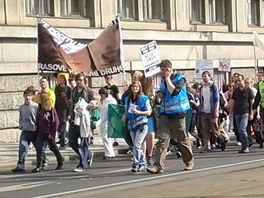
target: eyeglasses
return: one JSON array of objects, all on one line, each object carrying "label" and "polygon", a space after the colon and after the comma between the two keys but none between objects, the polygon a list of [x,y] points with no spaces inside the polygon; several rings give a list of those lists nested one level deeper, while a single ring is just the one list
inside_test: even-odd
[{"label": "eyeglasses", "polygon": [[77,79],[77,81],[84,81],[84,79]]}]

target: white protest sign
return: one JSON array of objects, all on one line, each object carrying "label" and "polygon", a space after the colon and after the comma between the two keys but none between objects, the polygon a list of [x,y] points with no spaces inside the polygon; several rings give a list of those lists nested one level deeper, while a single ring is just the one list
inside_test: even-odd
[{"label": "white protest sign", "polygon": [[210,72],[211,76],[213,76],[213,60],[209,59],[204,59],[202,60],[196,60],[196,64],[195,79],[196,82],[203,82],[202,78],[202,74],[205,70],[206,71]]},{"label": "white protest sign", "polygon": [[160,72],[160,68],[158,65],[160,62],[159,52],[158,51],[156,41],[153,41],[143,46],[141,46],[140,50],[142,63],[144,70],[145,77],[148,77],[156,74]]},{"label": "white protest sign", "polygon": [[230,72],[230,59],[220,59],[219,62],[219,66],[218,70],[221,71]]}]

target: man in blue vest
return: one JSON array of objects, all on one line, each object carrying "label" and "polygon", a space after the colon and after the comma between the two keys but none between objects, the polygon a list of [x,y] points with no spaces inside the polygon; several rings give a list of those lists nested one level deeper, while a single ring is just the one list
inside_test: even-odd
[{"label": "man in blue vest", "polygon": [[190,107],[186,89],[186,81],[185,77],[181,74],[173,72],[171,62],[166,59],[161,61],[160,66],[161,72],[163,77],[161,81],[160,89],[157,94],[157,97],[160,101],[160,116],[157,123],[157,133],[158,141],[156,146],[155,161],[154,166],[147,169],[148,173],[156,174],[163,173],[165,165],[165,161],[167,149],[169,145],[170,138],[177,139],[179,151],[181,152],[183,161],[186,165],[184,170],[189,171],[193,169],[194,165],[193,154],[191,145],[188,137],[186,133],[185,124],[185,119],[187,111]]}]

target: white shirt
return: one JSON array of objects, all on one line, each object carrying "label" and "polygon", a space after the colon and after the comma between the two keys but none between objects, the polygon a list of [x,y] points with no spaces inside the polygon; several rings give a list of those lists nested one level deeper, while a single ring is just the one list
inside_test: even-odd
[{"label": "white shirt", "polygon": [[204,85],[202,89],[203,103],[203,112],[206,113],[211,113],[211,107],[210,102],[211,94],[210,89],[210,85],[206,86]]},{"label": "white shirt", "polygon": [[98,107],[100,111],[101,118],[101,122],[107,122],[108,120],[108,105],[111,104],[117,104],[117,102],[115,98],[113,98],[113,97],[110,93],[107,98],[103,99],[103,101],[99,101],[99,103]]}]

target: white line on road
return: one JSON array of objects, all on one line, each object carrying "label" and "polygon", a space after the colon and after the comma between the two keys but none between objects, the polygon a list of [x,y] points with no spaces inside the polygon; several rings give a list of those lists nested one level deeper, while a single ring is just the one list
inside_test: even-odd
[{"label": "white line on road", "polygon": [[50,184],[55,182],[49,181],[41,181],[39,182],[33,182],[27,183],[16,185],[9,186],[5,187],[1,187],[0,190],[0,192],[5,192],[10,191],[21,190],[37,187]]},{"label": "white line on road", "polygon": [[264,161],[264,159],[257,159],[259,160],[255,160],[249,161],[236,163],[218,166],[211,167],[193,170],[191,171],[186,171],[163,175],[159,175],[154,177],[150,177],[146,178],[133,180],[115,183],[104,185],[92,187],[81,189],[63,192],[40,196],[34,197],[37,198],[42,198],[53,197],[70,194],[78,193],[88,191],[105,188],[121,185],[135,183],[151,180],[156,179],[169,177],[179,175],[188,174],[197,172],[201,172],[205,171],[218,169],[235,166],[239,165],[243,165],[253,163]]}]

